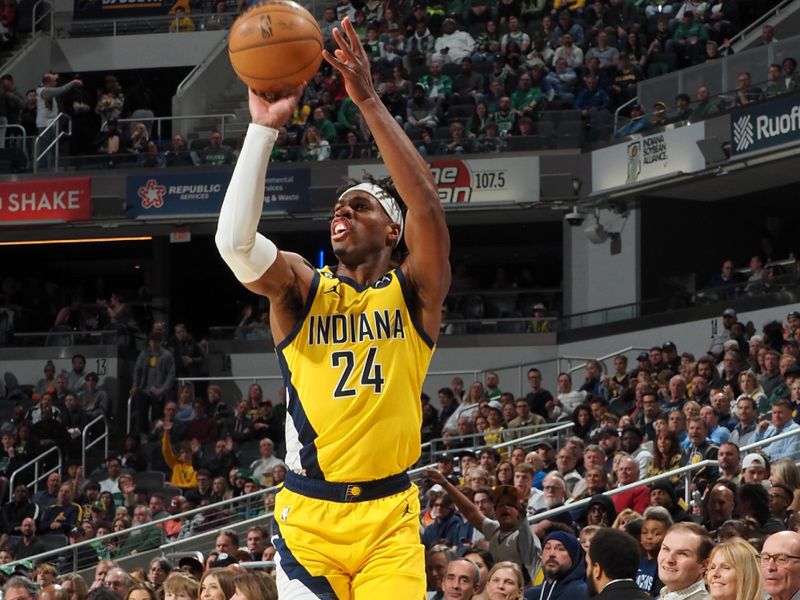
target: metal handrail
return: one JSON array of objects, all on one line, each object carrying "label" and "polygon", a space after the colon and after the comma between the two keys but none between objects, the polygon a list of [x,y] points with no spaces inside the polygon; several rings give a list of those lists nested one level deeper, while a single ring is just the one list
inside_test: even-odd
[{"label": "metal handrail", "polygon": [[[565,360],[571,363],[574,360],[578,360],[587,361],[575,366],[571,366],[567,371],[569,374],[586,367],[588,361],[591,360],[596,360],[601,363],[620,354],[622,354],[633,351],[650,351],[647,347],[628,346],[618,351],[607,354],[596,358],[592,358],[572,356],[567,356],[559,357],[559,366],[560,364],[560,360]],[[561,372],[560,367],[559,368],[559,372]]]},{"label": "metal handrail", "polygon": [[788,431],[766,438],[760,440],[756,442],[752,442],[740,448],[740,453],[761,448],[769,445],[776,441],[791,437],[796,437],[800,436],[800,429],[796,429],[794,430]]},{"label": "metal handrail", "polygon": [[638,102],[638,96],[636,96],[624,103],[617,108],[614,113],[614,124],[613,129],[615,133],[619,128],[619,117],[622,110],[628,106]]},{"label": "metal handrail", "polygon": [[[61,472],[62,468],[62,454],[59,446],[52,446],[31,460],[15,470],[11,475],[9,479],[9,501],[13,501],[14,482],[18,474],[31,466],[34,466],[34,478],[31,483],[25,484],[28,488],[33,487],[34,491],[38,491],[38,484],[41,479],[46,479],[52,472]],[[57,453],[58,459],[57,467],[52,468],[43,474],[39,476],[39,461],[54,452]]]},{"label": "metal handrail", "polygon": [[[732,47],[738,42],[745,39],[744,38],[759,27],[763,26],[766,22],[774,16],[780,14],[783,9],[793,2],[793,0],[783,0],[777,5],[770,9],[729,39],[729,46]],[[738,48],[734,48],[734,50],[739,50]]]},{"label": "metal handrail", "polygon": [[223,47],[227,47],[227,34],[220,41],[215,48],[213,48],[203,60],[190,71],[187,75],[178,85],[176,89],[175,96],[180,96],[184,92],[184,88],[199,74],[209,61],[216,57],[219,52]]},{"label": "metal handrail", "polygon": [[[48,151],[55,146],[55,159],[54,166],[57,170],[59,161],[59,143],[62,137],[72,135],[72,121],[70,116],[63,112],[58,114],[48,126],[44,128],[34,141],[33,173],[38,172],[38,163],[40,159],[47,155]],[[43,150],[41,154],[38,154],[38,148],[40,139],[54,126],[57,132],[52,142]],[[68,128],[66,132],[60,130],[60,122],[62,117],[67,118]]]},{"label": "metal handrail", "polygon": [[235,113],[220,113],[216,114],[192,115],[186,115],[163,117],[126,118],[118,119],[118,123],[124,123],[128,122],[133,123],[156,121],[157,125],[157,138],[161,140],[161,123],[164,121],[175,121],[193,119],[201,120],[206,119],[220,119],[220,133],[223,138],[225,137],[225,125],[226,119],[230,119],[234,120],[239,119]]},{"label": "metal handrail", "polygon": [[[674,470],[645,478],[637,481],[602,493],[605,496],[613,496],[635,488],[648,485],[654,482],[666,479],[670,479],[678,475],[686,474],[688,479],[689,474],[694,471],[710,466],[718,466],[718,461],[708,459],[693,464],[678,468]],[[562,505],[528,517],[528,522],[535,522],[544,519],[588,505],[591,501],[591,496],[575,502]],[[687,496],[687,501],[690,486],[686,484]]]},{"label": "metal handrail", "polygon": [[17,129],[23,133],[20,137],[28,137],[25,129],[22,125],[16,124],[6,124],[4,125],[0,125],[0,130]]},{"label": "metal handrail", "polygon": [[[684,487],[684,499],[688,504],[691,492],[689,474],[694,471],[709,466],[718,466],[718,461],[706,459],[702,461],[663,473],[651,476],[633,483],[606,491],[603,495],[610,496],[661,480],[670,479],[678,475],[686,475],[687,483]],[[739,450],[742,455],[751,450],[755,450],[785,438],[800,436],[800,429],[795,429],[740,447]],[[584,499],[555,508],[529,517],[529,522],[536,521],[577,508],[588,505],[592,498],[584,498]]]},{"label": "metal handrail", "polygon": [[[54,37],[54,17],[53,19],[54,8],[50,0],[38,0],[32,8],[31,33],[32,35],[36,30],[36,26],[47,17],[50,16],[50,37]],[[41,4],[47,5],[50,8],[37,18],[35,13]]]},{"label": "metal handrail", "polygon": [[[87,451],[94,446],[104,440],[104,458],[109,455],[109,427],[104,415],[100,415],[86,425],[81,433],[82,449],[81,459],[81,464],[85,470],[87,464],[86,457]],[[99,436],[87,444],[87,435],[91,428],[99,422],[102,422],[104,426],[104,432]]]},{"label": "metal handrail", "polygon": [[[69,550],[76,550],[83,547],[92,546],[97,542],[106,542],[115,540],[122,534],[128,535],[132,532],[159,526],[177,518],[190,517],[199,513],[216,512],[227,506],[240,504],[244,501],[254,500],[261,495],[261,502],[267,493],[275,493],[278,489],[277,485],[267,488],[232,498],[159,519],[156,519],[144,524],[132,526],[122,531],[114,532],[87,540],[69,545]],[[63,555],[65,548],[56,548],[25,559],[37,564],[45,559]],[[171,542],[160,547],[167,548],[175,543]],[[262,515],[257,518],[264,520],[266,515]],[[20,561],[15,561],[9,564],[16,564]]]},{"label": "metal handrail", "polygon": [[[519,445],[524,446],[540,437],[552,437],[553,434],[557,434],[573,427],[575,425],[571,422],[566,422],[546,430],[537,432],[512,440],[492,446],[493,448],[498,449],[510,446],[515,446]],[[406,471],[413,481],[417,476],[424,474],[425,470],[436,466],[436,464],[429,464]],[[468,450],[463,448],[457,450]],[[468,449],[473,451],[476,449]]]}]

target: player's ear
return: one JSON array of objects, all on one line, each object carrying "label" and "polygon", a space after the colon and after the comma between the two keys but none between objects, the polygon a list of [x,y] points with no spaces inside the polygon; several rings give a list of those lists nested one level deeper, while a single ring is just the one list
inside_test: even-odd
[{"label": "player's ear", "polygon": [[387,239],[387,243],[390,247],[394,248],[396,245],[401,233],[401,229],[399,224],[395,223],[388,223],[389,233]]}]

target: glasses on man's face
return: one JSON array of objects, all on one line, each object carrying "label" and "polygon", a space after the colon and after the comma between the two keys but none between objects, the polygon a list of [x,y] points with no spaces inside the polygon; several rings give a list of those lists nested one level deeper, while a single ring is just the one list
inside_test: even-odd
[{"label": "glasses on man's face", "polygon": [[761,565],[768,565],[771,560],[774,560],[776,566],[782,567],[786,567],[790,564],[792,560],[800,560],[800,556],[794,556],[786,554],[772,554],[762,553],[758,555]]},{"label": "glasses on man's face", "polygon": [[440,502],[432,504],[433,508],[440,508],[444,506],[443,503]]}]

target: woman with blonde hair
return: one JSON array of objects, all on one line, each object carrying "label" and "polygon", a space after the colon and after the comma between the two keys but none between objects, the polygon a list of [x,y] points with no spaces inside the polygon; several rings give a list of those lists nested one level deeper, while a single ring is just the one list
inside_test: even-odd
[{"label": "woman with blonde hair", "polygon": [[755,549],[747,542],[740,538],[733,538],[716,546],[711,552],[706,573],[706,581],[712,600],[762,600],[764,593],[758,555]]},{"label": "woman with blonde hair", "polygon": [[[747,396],[753,398],[758,409],[762,408],[763,403],[767,401],[767,397],[764,391],[758,382],[756,375],[751,370],[746,370],[739,374],[738,382],[742,393],[736,399],[736,403],[742,397]],[[731,408],[733,412],[735,409],[735,404]]]},{"label": "woman with blonde hair", "polygon": [[518,564],[510,561],[502,561],[494,565],[489,573],[486,589],[489,600],[519,600],[522,598],[524,586],[524,580],[522,572]]},{"label": "woman with blonde hair", "polygon": [[626,526],[632,521],[643,518],[641,514],[629,508],[625,508],[617,516],[612,525],[612,528],[626,530]]},{"label": "woman with blonde hair", "polygon": [[794,497],[789,509],[796,512],[800,506],[800,469],[791,458],[783,458],[772,463],[770,469],[770,475],[769,479],[772,485],[781,483],[794,490]]},{"label": "woman with blonde hair", "polygon": [[276,583],[272,578],[265,574],[260,572],[246,572],[236,576],[234,581],[235,589],[235,593],[231,600],[278,600]]}]

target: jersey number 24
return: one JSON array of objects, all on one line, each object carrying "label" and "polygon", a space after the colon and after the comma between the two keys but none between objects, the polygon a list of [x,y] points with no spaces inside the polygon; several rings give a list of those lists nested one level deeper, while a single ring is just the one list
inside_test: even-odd
[{"label": "jersey number 24", "polygon": [[[334,398],[341,399],[357,396],[357,387],[348,387],[348,383],[356,367],[355,355],[352,350],[331,352],[331,367],[336,368],[342,368],[342,372],[333,394]],[[365,363],[361,366],[361,373],[359,385],[363,387],[372,386],[374,394],[381,394],[385,380],[382,375],[382,365],[376,362],[377,347],[369,347]]]}]

